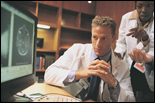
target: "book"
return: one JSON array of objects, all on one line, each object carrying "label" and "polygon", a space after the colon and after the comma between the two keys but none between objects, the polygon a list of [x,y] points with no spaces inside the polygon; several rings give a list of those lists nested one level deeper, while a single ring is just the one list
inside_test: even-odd
[{"label": "book", "polygon": [[49,65],[50,66],[53,62],[54,64],[55,58],[55,56],[51,55],[45,55],[45,62],[44,69],[47,69]]},{"label": "book", "polygon": [[44,69],[44,57],[40,57],[40,69]]},{"label": "book", "polygon": [[40,57],[36,57],[36,69],[40,69]]}]

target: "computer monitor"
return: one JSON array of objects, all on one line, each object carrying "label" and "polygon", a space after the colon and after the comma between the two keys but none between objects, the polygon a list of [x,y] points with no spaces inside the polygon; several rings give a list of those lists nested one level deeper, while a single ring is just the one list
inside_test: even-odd
[{"label": "computer monitor", "polygon": [[11,101],[15,100],[13,98],[16,93],[19,92],[35,83],[35,66],[36,50],[36,46],[37,26],[38,18],[31,13],[23,7],[18,4],[18,2],[12,1],[14,2],[5,1],[1,1],[1,102],[4,101]]}]

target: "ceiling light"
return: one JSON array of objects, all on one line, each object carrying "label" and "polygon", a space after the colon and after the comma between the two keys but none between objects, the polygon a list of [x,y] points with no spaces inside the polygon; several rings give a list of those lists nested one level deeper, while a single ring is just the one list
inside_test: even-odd
[{"label": "ceiling light", "polygon": [[88,1],[88,3],[92,3],[92,1]]}]

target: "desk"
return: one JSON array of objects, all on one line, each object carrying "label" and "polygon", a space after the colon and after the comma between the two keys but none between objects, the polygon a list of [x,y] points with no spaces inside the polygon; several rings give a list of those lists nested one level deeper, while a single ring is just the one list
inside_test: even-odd
[{"label": "desk", "polygon": [[67,92],[61,88],[56,86],[51,85],[44,83],[37,83],[36,81],[36,83],[29,87],[23,90],[22,93],[27,94],[34,93],[38,93],[52,95],[59,95],[60,96],[59,94],[63,94],[61,96],[63,95],[68,95],[66,96],[74,97]]},{"label": "desk", "polygon": [[[36,83],[31,86],[23,90],[22,93],[27,94],[34,93],[38,93],[51,95],[60,96],[64,95],[72,97],[74,97],[67,92],[61,88],[56,86],[51,85],[44,83]],[[87,102],[96,102],[92,100],[86,100],[88,101],[84,101]],[[54,93],[52,94],[47,94],[49,93]]]}]

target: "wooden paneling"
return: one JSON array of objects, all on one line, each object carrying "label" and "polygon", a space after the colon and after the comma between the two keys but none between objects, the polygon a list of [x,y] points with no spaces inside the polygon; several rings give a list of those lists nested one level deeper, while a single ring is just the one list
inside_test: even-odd
[{"label": "wooden paneling", "polygon": [[74,11],[78,11],[79,13],[80,9],[80,1],[63,1],[62,6],[62,8]]},{"label": "wooden paneling", "polygon": [[[133,1],[97,1],[96,6],[96,15],[104,16],[108,16],[113,18],[116,22],[117,26],[116,29],[116,33],[118,37],[118,31],[120,24],[122,16],[126,13],[135,9],[135,2]],[[115,43],[112,44],[112,47],[114,50],[115,46],[116,40]]]},{"label": "wooden paneling", "polygon": [[96,1],[92,1],[92,3],[88,3],[88,1],[81,1],[80,6],[80,10],[83,14],[84,13],[95,15],[96,11]]},{"label": "wooden paneling", "polygon": [[79,13],[80,12],[74,12],[70,10],[67,10],[63,9],[62,14],[61,26],[62,25],[71,26],[75,27],[79,27],[78,25],[79,15],[78,17]]},{"label": "wooden paneling", "polygon": [[53,6],[60,7],[61,6],[61,2],[60,4],[61,1],[34,1],[32,2],[36,2],[48,5]]},{"label": "wooden paneling", "polygon": [[83,28],[91,30],[91,26],[92,20],[95,16],[96,15],[88,15],[87,13],[87,15],[83,13],[81,13],[81,28]]},{"label": "wooden paneling", "polygon": [[58,8],[56,7],[52,7],[47,5],[41,4],[39,4],[38,15],[38,21],[50,23],[54,23],[57,24],[58,20]]},{"label": "wooden paneling", "polygon": [[60,40],[61,38],[60,44],[60,48],[66,48],[67,49],[75,43],[90,43],[91,41],[91,32],[86,32],[78,30],[66,28],[61,28],[61,35]]}]

